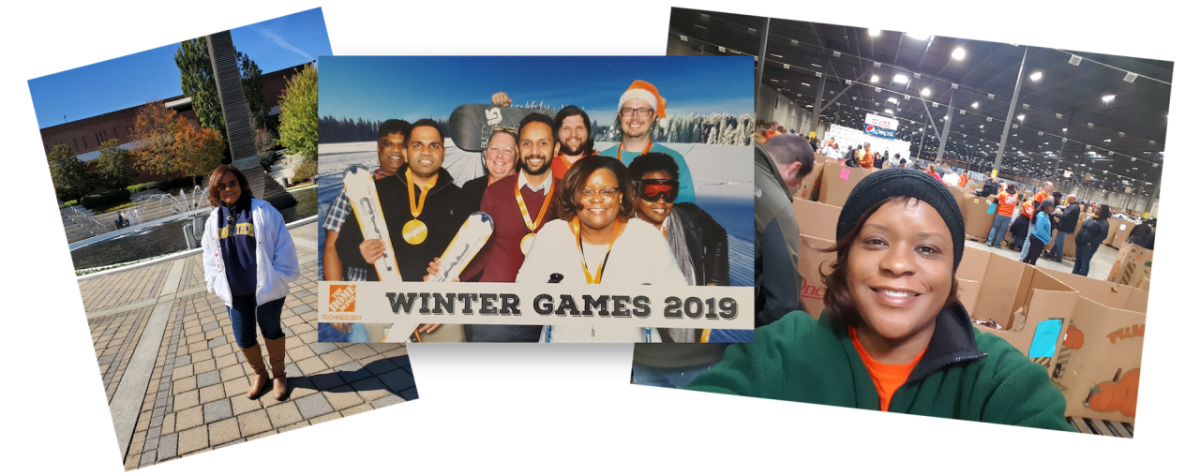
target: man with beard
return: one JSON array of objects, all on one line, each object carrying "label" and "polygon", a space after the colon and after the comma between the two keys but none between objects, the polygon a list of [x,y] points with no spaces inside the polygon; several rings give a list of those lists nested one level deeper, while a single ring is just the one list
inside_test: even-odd
[{"label": "man with beard", "polygon": [[583,110],[571,104],[558,112],[554,121],[560,153],[551,161],[551,168],[554,178],[561,180],[571,166],[580,158],[595,154],[590,118]]},{"label": "man with beard", "polygon": [[678,152],[653,142],[651,138],[651,132],[659,119],[666,119],[666,100],[660,96],[654,85],[641,80],[635,80],[619,100],[618,109],[618,117],[623,137],[621,143],[599,154],[616,158],[627,166],[638,156],[651,152],[665,153],[674,159],[679,167],[679,179],[680,188],[676,203],[685,202],[695,203],[695,192],[690,171],[685,160]]},{"label": "man with beard", "polygon": [[[485,190],[480,209],[492,217],[495,228],[487,244],[460,275],[459,280],[468,281],[481,274],[479,282],[514,282],[536,234],[544,224],[558,217],[551,204],[558,180],[550,172],[552,159],[558,155],[561,146],[556,143],[554,135],[555,122],[543,114],[534,113],[525,117],[520,124],[518,135],[519,166],[520,172],[496,181]],[[466,330],[469,342],[537,342],[542,325],[468,325]],[[435,259],[426,270],[431,275],[440,271],[440,259]]]},{"label": "man with beard", "polygon": [[[393,246],[402,281],[421,281],[425,276],[428,263],[443,253],[466,218],[458,209],[461,205],[461,189],[454,184],[453,178],[442,166],[445,152],[444,139],[437,123],[431,119],[423,119],[413,124],[405,145],[408,162],[400,167],[394,174],[375,181],[381,209]],[[387,247],[380,239],[365,240],[359,227],[347,227],[336,241],[337,251],[347,265],[367,269],[367,281],[378,281],[379,277],[373,264],[383,257]],[[433,342],[463,342],[462,325],[425,324],[418,328],[418,340]],[[353,211],[346,222],[358,223]]]}]

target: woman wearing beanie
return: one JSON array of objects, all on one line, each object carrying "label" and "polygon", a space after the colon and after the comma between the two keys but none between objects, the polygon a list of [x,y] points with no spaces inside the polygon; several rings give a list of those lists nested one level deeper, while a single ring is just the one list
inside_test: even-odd
[{"label": "woman wearing beanie", "polygon": [[850,194],[837,223],[836,260],[829,275],[824,276],[826,308],[818,320],[799,310],[755,331],[755,342],[729,346],[723,362],[691,382],[688,389],[785,400],[1070,431],[1077,431],[1066,420],[1064,395],[1052,385],[1046,370],[997,336],[976,331],[964,307],[957,301],[955,272],[962,257],[965,235],[963,219],[952,193],[939,181],[923,172],[893,168],[868,175]]},{"label": "woman wearing beanie", "polygon": [[1036,265],[1038,259],[1047,243],[1051,241],[1051,232],[1052,226],[1051,219],[1049,214],[1055,209],[1055,204],[1054,200],[1049,198],[1042,201],[1031,225],[1032,229],[1030,230],[1028,240],[1029,242],[1028,249],[1032,251],[1027,253],[1023,261],[1024,262],[1031,265]]},{"label": "woman wearing beanie", "polygon": [[257,399],[271,380],[264,363],[262,347],[257,342],[256,323],[264,338],[274,378],[273,393],[277,401],[287,398],[287,383],[285,371],[285,336],[281,329],[280,314],[291,283],[299,278],[299,267],[295,248],[281,214],[267,202],[253,198],[246,177],[232,165],[220,165],[209,177],[209,200],[214,208],[206,223],[202,244],[206,283],[209,292],[215,294],[226,303],[237,344],[254,373],[254,379],[247,393],[247,398]]}]

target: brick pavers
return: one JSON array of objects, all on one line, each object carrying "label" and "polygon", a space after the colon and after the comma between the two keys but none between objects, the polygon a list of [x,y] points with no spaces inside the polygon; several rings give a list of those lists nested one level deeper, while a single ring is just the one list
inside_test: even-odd
[{"label": "brick pavers", "polygon": [[[171,312],[153,370],[148,387],[125,458],[125,468],[132,469],[315,424],[418,398],[404,344],[330,344],[317,342],[316,250],[296,245],[303,278],[293,284],[280,318],[288,336],[285,361],[291,393],[285,401],[276,401],[269,392],[254,401],[245,397],[253,375],[236,345],[225,304],[205,291],[176,296],[171,302]],[[122,364],[142,336],[140,329],[155,305],[89,319],[98,361],[109,398],[122,378]],[[160,297],[162,282],[174,261],[83,281],[80,286],[88,312],[98,312]],[[179,292],[203,286],[203,271],[199,256],[185,257]],[[315,222],[291,230],[292,236],[315,243]],[[120,294],[136,291],[135,299],[120,298]],[[270,360],[264,346],[264,360]]]}]

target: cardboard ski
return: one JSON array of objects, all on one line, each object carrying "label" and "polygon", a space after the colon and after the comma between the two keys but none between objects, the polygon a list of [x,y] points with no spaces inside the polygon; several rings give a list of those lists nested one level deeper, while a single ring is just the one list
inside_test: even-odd
[{"label": "cardboard ski", "polygon": [[[482,249],[486,244],[494,230],[494,224],[490,216],[484,212],[476,212],[471,214],[463,224],[440,258],[442,264],[438,274],[430,278],[429,282],[446,282],[458,277],[471,261]],[[417,327],[413,327],[413,332],[407,334],[409,341],[419,342],[419,336],[414,337]],[[400,342],[390,340],[385,336],[384,342]]]},{"label": "cardboard ski", "polygon": [[517,132],[522,119],[533,113],[540,113],[553,117],[558,111],[550,109],[505,107],[482,104],[466,104],[456,108],[450,116],[448,124],[450,137],[456,146],[462,150],[474,152],[483,151],[486,147],[487,142],[494,130],[507,129]]}]

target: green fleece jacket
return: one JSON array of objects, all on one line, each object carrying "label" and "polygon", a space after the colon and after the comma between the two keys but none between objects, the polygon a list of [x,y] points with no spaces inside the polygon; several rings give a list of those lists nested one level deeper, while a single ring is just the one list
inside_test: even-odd
[{"label": "green fleece jacket", "polygon": [[[1078,432],[1065,418],[1065,400],[1061,392],[1052,385],[1045,368],[1033,362],[1001,338],[975,330],[961,305],[956,305],[939,313],[929,346],[906,382],[893,395],[889,410],[893,412]],[[845,327],[835,322],[824,312],[819,320],[798,310],[767,326],[756,329],[754,342],[729,346],[720,364],[693,380],[687,389],[846,407],[880,410],[880,402],[876,388]]]}]

